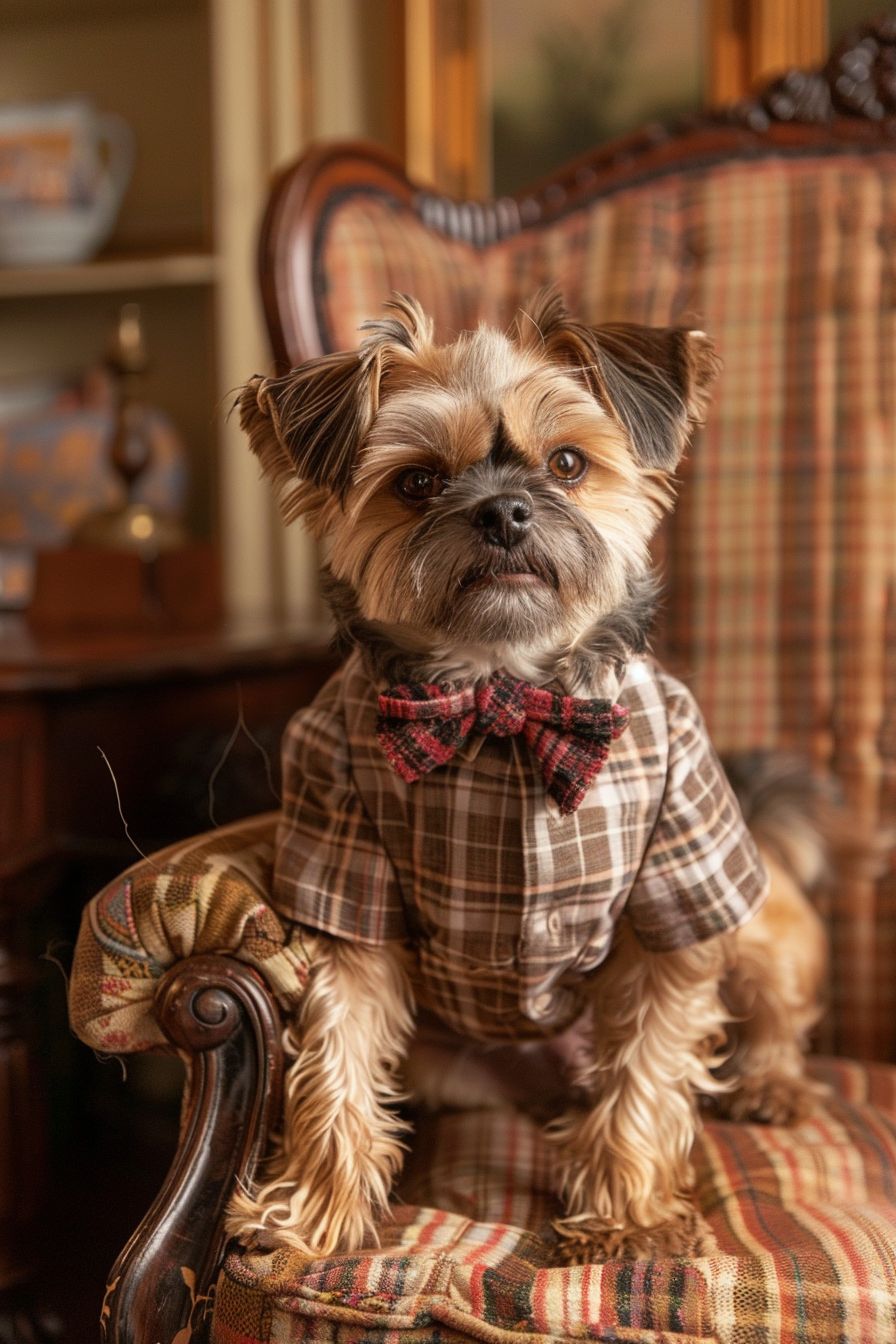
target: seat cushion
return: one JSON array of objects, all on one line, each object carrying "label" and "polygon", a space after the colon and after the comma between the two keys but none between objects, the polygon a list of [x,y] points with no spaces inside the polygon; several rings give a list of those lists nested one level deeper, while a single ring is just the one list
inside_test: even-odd
[{"label": "seat cushion", "polygon": [[845,1344],[896,1339],[896,1067],[828,1060],[814,1062],[813,1071],[834,1090],[816,1115],[793,1129],[709,1122],[696,1149],[697,1199],[718,1240],[720,1253],[709,1258],[622,1262],[566,1268],[552,1266],[551,1220],[559,1210],[550,1190],[549,1155],[534,1123],[514,1112],[449,1112],[419,1128],[398,1204],[375,1252],[312,1262],[292,1251],[229,1254],[217,1284],[212,1344],[262,1344],[309,1340],[346,1344],[446,1344],[454,1340],[512,1340],[717,1341],[721,1344]]}]

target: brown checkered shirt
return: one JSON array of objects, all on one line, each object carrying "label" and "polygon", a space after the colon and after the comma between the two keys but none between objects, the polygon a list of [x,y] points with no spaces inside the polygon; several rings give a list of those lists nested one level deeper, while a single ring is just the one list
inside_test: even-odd
[{"label": "brown checkered shirt", "polygon": [[274,877],[274,904],[284,916],[333,935],[373,945],[395,941],[414,944],[418,960],[417,999],[456,1031],[483,1042],[562,1031],[583,1009],[582,978],[597,969],[610,950],[615,923],[624,910],[645,948],[658,952],[676,949],[738,927],[750,918],[766,895],[768,881],[690,692],[656,665],[642,658],[631,661],[617,700],[629,709],[630,723],[576,813],[561,818],[550,811],[539,772],[522,738],[473,737],[450,763],[408,785],[389,766],[376,740],[377,690],[355,652],[309,707],[294,715],[284,739],[284,800]]}]

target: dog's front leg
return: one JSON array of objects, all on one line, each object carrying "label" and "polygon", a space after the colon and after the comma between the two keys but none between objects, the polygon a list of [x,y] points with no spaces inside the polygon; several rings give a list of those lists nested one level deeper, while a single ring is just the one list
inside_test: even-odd
[{"label": "dog's front leg", "polygon": [[231,1203],[226,1230],[244,1242],[294,1247],[310,1255],[323,1256],[376,1243],[376,1217],[387,1208],[390,1190],[404,1153],[400,1135],[406,1127],[391,1108],[401,1097],[398,1079],[412,1025],[411,995],[398,953],[321,937],[298,1020],[285,1031],[285,1046],[293,1057],[286,1076],[284,1126],[280,1150],[274,1160],[272,1178],[254,1192],[240,1193]]},{"label": "dog's front leg", "polygon": [[593,1099],[590,1108],[567,1114],[549,1129],[560,1148],[560,1182],[567,1215],[556,1223],[562,1260],[580,1262],[612,1258],[711,1253],[716,1243],[690,1198],[693,1175],[689,1157],[697,1129],[696,1093],[719,1088],[709,1071],[713,1049],[723,1037],[724,1009],[718,993],[726,956],[721,938],[661,955],[645,952],[623,920],[610,958],[595,976],[592,994],[594,1041],[592,1057],[581,1079]]}]

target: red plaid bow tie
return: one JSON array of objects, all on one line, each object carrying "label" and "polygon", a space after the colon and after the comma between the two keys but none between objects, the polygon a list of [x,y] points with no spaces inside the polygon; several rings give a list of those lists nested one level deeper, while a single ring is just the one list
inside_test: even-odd
[{"label": "red plaid bow tie", "polygon": [[378,741],[392,768],[409,783],[450,761],[473,733],[503,737],[522,735],[538,760],[547,791],[554,798],[564,816],[575,811],[607,758],[611,742],[620,736],[628,724],[628,710],[604,699],[585,700],[559,694],[498,674],[482,687],[449,692],[438,686],[418,683],[395,686],[379,696]]}]

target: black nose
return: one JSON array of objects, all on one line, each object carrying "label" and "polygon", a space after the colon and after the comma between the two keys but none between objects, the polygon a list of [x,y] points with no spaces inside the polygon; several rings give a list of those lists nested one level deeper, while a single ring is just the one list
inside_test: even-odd
[{"label": "black nose", "polygon": [[481,530],[487,541],[508,550],[524,539],[529,529],[532,515],[532,503],[526,495],[501,494],[491,497],[481,502],[474,511],[472,518],[474,525]]}]

